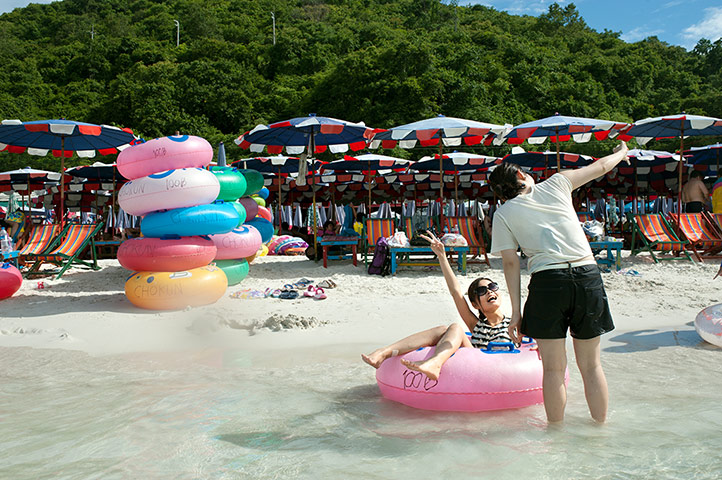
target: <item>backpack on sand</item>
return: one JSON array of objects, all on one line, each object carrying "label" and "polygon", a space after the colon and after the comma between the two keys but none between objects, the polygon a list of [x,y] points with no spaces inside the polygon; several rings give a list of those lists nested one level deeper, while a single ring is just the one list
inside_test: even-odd
[{"label": "backpack on sand", "polygon": [[390,266],[391,264],[389,252],[389,247],[386,238],[380,237],[377,241],[374,251],[374,255],[371,263],[368,268],[368,274],[385,276],[390,273]]}]

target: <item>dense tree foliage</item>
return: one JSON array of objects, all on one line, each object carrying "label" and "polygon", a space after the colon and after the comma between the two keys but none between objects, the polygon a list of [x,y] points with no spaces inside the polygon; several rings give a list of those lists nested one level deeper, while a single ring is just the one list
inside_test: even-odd
[{"label": "dense tree foliage", "polygon": [[[558,113],[624,121],[680,112],[722,116],[722,41],[701,40],[693,51],[666,44],[654,37],[632,44],[623,42],[616,31],[597,32],[587,26],[573,4],[552,6],[540,17],[515,16],[480,5],[466,7],[430,0],[65,0],[45,5],[33,4],[0,17],[0,118],[39,119],[62,118],[130,127],[146,139],[181,132],[203,136],[213,143],[228,142],[253,126],[313,112],[383,128],[442,114],[488,122],[517,124]],[[36,164],[27,156],[15,160],[0,153],[2,164]],[[593,143],[573,148],[594,154],[609,147]],[[231,146],[227,155],[234,159],[245,153]],[[180,22],[180,46],[176,46],[175,20]],[[276,38],[273,42],[272,11],[276,20]]]}]

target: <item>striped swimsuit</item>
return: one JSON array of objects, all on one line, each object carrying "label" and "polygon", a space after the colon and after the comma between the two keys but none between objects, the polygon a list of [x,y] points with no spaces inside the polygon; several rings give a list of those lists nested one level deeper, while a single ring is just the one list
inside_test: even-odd
[{"label": "striped swimsuit", "polygon": [[471,338],[472,347],[482,349],[486,348],[489,342],[510,342],[512,341],[508,334],[508,328],[510,321],[506,316],[499,324],[493,326],[489,325],[485,319],[479,319],[474,327]]}]

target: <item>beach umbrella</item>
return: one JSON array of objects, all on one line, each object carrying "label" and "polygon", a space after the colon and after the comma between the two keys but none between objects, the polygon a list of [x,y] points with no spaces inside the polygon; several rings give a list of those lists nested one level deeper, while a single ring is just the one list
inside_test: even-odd
[{"label": "beach umbrella", "polygon": [[413,162],[409,160],[383,155],[372,153],[367,153],[355,156],[345,155],[343,159],[327,163],[321,168],[325,171],[346,172],[360,172],[367,176],[368,202],[369,210],[371,206],[372,175],[382,174],[383,172],[402,171],[408,168]]},{"label": "beach umbrella", "polygon": [[[680,152],[684,152],[684,137],[689,136],[722,136],[722,119],[695,115],[690,115],[684,113],[667,116],[648,118],[636,121],[624,131],[620,138],[624,140],[635,138],[640,145],[645,145],[651,140],[680,138]],[[678,168],[678,213],[681,213],[682,169],[684,162],[680,162]]]},{"label": "beach umbrella", "polygon": [[[378,132],[370,143],[370,148],[379,148],[390,149],[397,147],[408,149],[418,147],[438,147],[441,156],[445,147],[470,146],[482,144],[496,137],[500,137],[512,127],[511,125],[499,125],[439,115],[435,117],[395,127],[385,131]],[[443,203],[443,182],[440,182],[440,199]],[[439,161],[439,170],[443,170],[442,159],[440,156]]]},{"label": "beach umbrella", "polygon": [[715,165],[715,172],[719,177],[719,171],[720,157],[722,148],[722,144],[719,143],[700,147],[694,147],[684,152],[685,159],[688,165],[696,166],[699,165]]},{"label": "beach umbrella", "polygon": [[[98,125],[71,121],[70,120],[45,120],[25,122],[18,120],[3,120],[0,126],[0,151],[8,151],[14,153],[25,153],[42,156],[47,155],[50,151],[55,156],[61,158],[61,174],[64,173],[64,162],[66,157],[71,157],[74,153],[83,158],[93,158],[98,152],[102,155],[115,154],[131,145],[135,138],[131,130],[105,125]],[[60,222],[63,223],[63,195],[60,199]],[[61,190],[64,189],[64,176],[61,176]]]},{"label": "beach umbrella", "polygon": [[463,152],[453,152],[449,153],[439,154],[424,157],[410,166],[410,170],[426,172],[438,172],[440,176],[440,183],[444,181],[443,173],[448,172],[453,173],[455,197],[456,202],[459,202],[458,190],[459,176],[459,172],[483,172],[497,165],[501,162],[500,158],[495,157]]},{"label": "beach umbrella", "polygon": [[614,138],[619,135],[621,131],[630,125],[625,122],[616,122],[612,121],[560,115],[556,113],[555,115],[515,126],[503,136],[501,140],[513,145],[517,145],[526,141],[530,144],[543,144],[547,139],[556,144],[557,158],[557,170],[561,169],[560,143],[572,140],[577,143],[585,143],[592,139],[603,140],[610,138]]},{"label": "beach umbrella", "polygon": [[51,186],[56,185],[62,175],[57,172],[53,172],[26,167],[24,168],[4,172],[0,172],[0,192],[4,191],[25,192],[29,198],[32,192],[44,190]]},{"label": "beach umbrella", "polygon": [[[304,154],[303,161],[299,163],[299,177],[301,181],[305,180],[306,167],[306,158],[328,150],[332,153],[344,153],[349,150],[358,151],[366,148],[367,143],[375,134],[376,130],[369,128],[363,123],[354,123],[342,120],[310,114],[306,117],[300,117],[282,121],[267,125],[260,125],[238,137],[234,142],[242,148],[259,153],[265,149],[270,154],[281,154],[284,148],[289,155]],[[314,220],[314,247],[316,247],[316,223]],[[313,200],[315,206],[315,189],[313,189]],[[312,214],[316,216],[316,208]]]},{"label": "beach umbrella", "polygon": [[543,152],[524,152],[512,153],[505,156],[503,160],[523,167],[527,167],[536,170],[547,169],[550,161],[556,160],[559,154],[559,161],[558,165],[563,168],[576,168],[588,165],[592,163],[596,160],[594,157],[571,153],[548,151]]}]

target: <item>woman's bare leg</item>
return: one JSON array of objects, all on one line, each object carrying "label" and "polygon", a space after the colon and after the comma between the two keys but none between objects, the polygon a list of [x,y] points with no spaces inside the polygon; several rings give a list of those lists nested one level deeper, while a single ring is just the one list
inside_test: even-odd
[{"label": "woman's bare leg", "polygon": [[548,423],[558,423],[563,421],[567,397],[566,392],[565,377],[567,364],[566,351],[566,339],[536,339],[538,344],[543,366],[543,391],[544,405],[547,417]]},{"label": "woman's bare leg", "polygon": [[418,362],[413,362],[403,359],[400,361],[410,369],[424,374],[429,378],[433,380],[437,380],[440,374],[440,370],[444,364],[461,346],[470,347],[472,346],[463,328],[458,324],[452,324],[446,330],[442,337],[438,340],[434,354],[426,360]]},{"label": "woman's bare leg", "polygon": [[361,354],[363,361],[375,368],[379,368],[383,361],[389,357],[401,355],[420,348],[437,344],[447,330],[448,326],[439,326],[424,331],[413,334],[385,347],[380,348],[367,355]]},{"label": "woman's bare leg", "polygon": [[596,338],[583,340],[579,339],[573,339],[574,346],[577,364],[580,370],[584,385],[585,395],[592,418],[599,423],[605,422],[608,408],[608,389],[605,375],[602,368],[600,360],[600,337],[594,337]]}]

